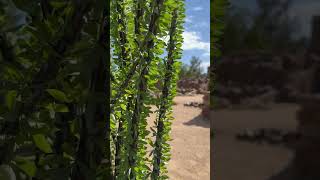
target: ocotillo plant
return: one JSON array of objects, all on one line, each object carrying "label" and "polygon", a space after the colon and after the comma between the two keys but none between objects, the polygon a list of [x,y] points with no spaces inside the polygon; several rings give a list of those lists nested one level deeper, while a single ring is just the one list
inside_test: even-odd
[{"label": "ocotillo plant", "polygon": [[[112,155],[113,171],[116,179],[168,179],[166,165],[170,158],[169,133],[171,129],[172,113],[172,102],[175,95],[177,76],[180,64],[179,60],[181,55],[183,25],[184,13],[184,2],[180,0],[112,0],[111,7],[114,11],[111,12],[111,40],[112,56],[111,67],[112,71],[111,98],[111,113]],[[150,132],[147,125],[147,119],[152,112],[157,113],[157,118],[154,124],[155,126],[150,129],[154,138],[149,136]],[[154,111],[150,110],[153,105],[157,109]]]}]

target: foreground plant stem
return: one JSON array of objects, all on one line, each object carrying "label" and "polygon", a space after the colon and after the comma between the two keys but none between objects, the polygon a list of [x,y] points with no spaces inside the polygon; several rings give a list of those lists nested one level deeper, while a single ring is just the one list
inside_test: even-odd
[{"label": "foreground plant stem", "polygon": [[152,180],[155,180],[159,178],[160,173],[160,169],[162,154],[162,141],[164,130],[164,120],[166,117],[168,98],[171,88],[170,90],[170,85],[172,81],[173,71],[174,58],[173,57],[173,52],[175,49],[175,42],[174,38],[176,31],[177,15],[178,17],[177,10],[176,8],[173,13],[173,14],[170,31],[170,38],[168,48],[168,55],[167,60],[168,58],[167,64],[164,82],[161,98],[161,103],[159,112],[159,116],[157,122],[157,133],[156,137],[154,154],[153,161],[153,169],[151,177]]},{"label": "foreground plant stem", "polygon": [[130,175],[130,179],[135,180],[136,178],[136,174],[135,169],[137,161],[136,160],[138,148],[139,132],[139,127],[141,116],[141,112],[144,105],[145,94],[147,90],[147,84],[146,75],[148,75],[148,66],[151,62],[152,56],[152,52],[150,51],[154,45],[154,40],[151,36],[156,36],[158,28],[157,24],[160,14],[164,0],[157,0],[153,6],[153,12],[150,19],[149,27],[148,32],[149,30],[149,36],[145,37],[148,39],[145,44],[147,46],[140,48],[141,52],[147,51],[147,57],[143,57],[145,62],[141,65],[142,68],[139,81],[138,82],[138,91],[137,96],[135,102],[133,114],[131,121],[131,126],[129,130],[132,141],[130,145],[129,156],[128,160],[131,171]]}]

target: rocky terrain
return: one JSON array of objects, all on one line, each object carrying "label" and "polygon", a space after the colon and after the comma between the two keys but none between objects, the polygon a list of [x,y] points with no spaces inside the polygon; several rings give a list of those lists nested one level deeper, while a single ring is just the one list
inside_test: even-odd
[{"label": "rocky terrain", "polygon": [[208,92],[208,84],[209,80],[208,77],[200,77],[196,78],[184,78],[178,81],[178,91],[179,95],[188,95],[203,94],[207,92]]},{"label": "rocky terrain", "polygon": [[255,107],[259,108],[267,106],[275,102],[297,102],[296,96],[320,92],[320,87],[318,83],[320,80],[320,56],[315,54],[299,55],[289,55],[291,54],[276,55],[265,53],[257,53],[253,54],[243,53],[222,58],[222,60],[216,64],[215,73],[217,77],[213,92],[214,96],[215,108],[222,108],[236,106],[246,106],[250,108]]}]

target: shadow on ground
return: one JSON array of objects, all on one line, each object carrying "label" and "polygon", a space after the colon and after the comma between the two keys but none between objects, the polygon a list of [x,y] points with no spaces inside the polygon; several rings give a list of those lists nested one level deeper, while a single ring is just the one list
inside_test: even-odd
[{"label": "shadow on ground", "polygon": [[202,115],[199,115],[189,121],[182,124],[189,126],[199,126],[205,128],[210,128],[210,121],[205,119]]}]

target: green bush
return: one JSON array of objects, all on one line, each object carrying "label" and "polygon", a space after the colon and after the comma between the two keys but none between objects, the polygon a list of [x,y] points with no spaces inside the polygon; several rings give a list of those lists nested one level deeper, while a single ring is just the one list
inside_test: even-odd
[{"label": "green bush", "polygon": [[180,79],[184,79],[189,78],[194,79],[202,77],[205,75],[203,68],[201,66],[201,60],[197,57],[193,56],[191,60],[190,61],[190,65],[187,64],[183,64],[181,67],[180,73],[179,75]]}]

